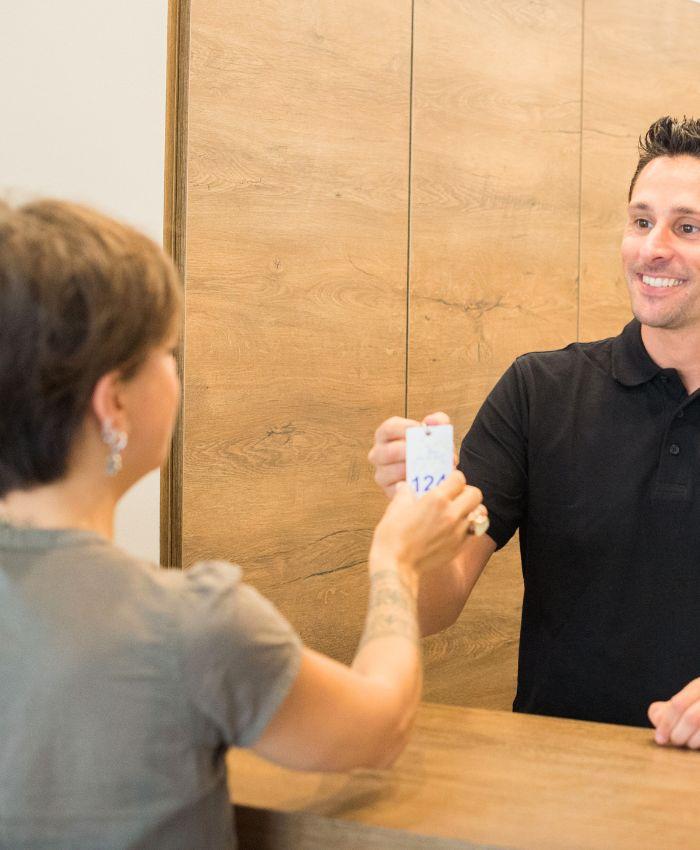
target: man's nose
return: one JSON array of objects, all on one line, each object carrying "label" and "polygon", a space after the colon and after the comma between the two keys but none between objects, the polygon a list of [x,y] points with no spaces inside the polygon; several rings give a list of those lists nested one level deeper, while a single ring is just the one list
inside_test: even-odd
[{"label": "man's nose", "polygon": [[641,253],[644,262],[652,263],[656,261],[669,259],[673,253],[673,234],[669,229],[657,223],[647,235],[643,242]]}]

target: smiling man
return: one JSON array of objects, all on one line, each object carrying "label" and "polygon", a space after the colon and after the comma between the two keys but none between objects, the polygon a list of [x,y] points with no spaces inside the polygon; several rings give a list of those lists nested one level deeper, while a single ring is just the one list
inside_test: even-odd
[{"label": "smiling man", "polygon": [[[454,623],[492,553],[506,544],[518,528],[525,587],[515,710],[607,722],[654,726],[657,743],[700,748],[700,392],[700,121],[665,117],[655,122],[640,142],[640,160],[631,185],[621,254],[634,318],[615,338],[520,356],[491,391],[462,444],[459,465],[469,481],[481,489],[492,521],[487,536],[468,539],[458,558],[423,577],[418,604],[424,635]],[[379,427],[370,456],[376,479],[389,496],[405,474],[405,429],[416,422],[394,416]],[[444,413],[425,417],[431,424],[448,421]]]}]

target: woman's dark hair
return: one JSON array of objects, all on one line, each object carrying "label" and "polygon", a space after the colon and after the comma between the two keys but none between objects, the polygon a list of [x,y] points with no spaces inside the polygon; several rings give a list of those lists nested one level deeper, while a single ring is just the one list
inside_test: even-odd
[{"label": "woman's dark hair", "polygon": [[29,488],[61,479],[66,473],[73,441],[86,416],[95,384],[107,372],[118,369],[126,380],[135,375],[151,349],[165,341],[179,319],[182,298],[178,272],[159,246],[137,231],[91,209],[59,200],[40,200],[15,208],[0,201],[0,499],[12,490]]},{"label": "woman's dark hair", "polygon": [[700,158],[700,120],[684,117],[680,120],[668,116],[664,116],[655,121],[649,128],[644,137],[639,138],[639,161],[630,185],[628,200],[630,199],[638,177],[645,166],[655,158],[665,156],[670,157],[682,155],[688,155]]}]

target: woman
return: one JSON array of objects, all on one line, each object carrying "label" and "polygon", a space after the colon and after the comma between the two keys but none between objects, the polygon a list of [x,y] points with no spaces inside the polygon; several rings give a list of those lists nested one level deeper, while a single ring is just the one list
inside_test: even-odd
[{"label": "woman", "polygon": [[246,746],[279,763],[298,768],[336,770],[389,764],[403,747],[420,697],[421,670],[415,609],[418,575],[457,553],[482,496],[457,472],[420,502],[404,486],[389,505],[374,534],[369,555],[370,601],[364,636],[350,668],[303,647],[291,627],[269,603],[241,582],[238,568],[225,563],[201,563],[184,572],[159,570],[128,555],[112,545],[114,508],[126,490],[166,457],[180,395],[173,355],[182,305],[177,273],[162,251],[144,236],[93,211],[64,202],[40,201],[15,209],[0,205],[0,774],[0,847],[23,848],[208,848],[235,847],[223,758],[228,745]]}]

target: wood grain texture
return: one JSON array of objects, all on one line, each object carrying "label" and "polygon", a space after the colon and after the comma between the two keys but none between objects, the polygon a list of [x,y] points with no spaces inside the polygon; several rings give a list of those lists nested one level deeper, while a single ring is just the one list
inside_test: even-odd
[{"label": "wood grain texture", "polygon": [[[498,0],[475,4],[457,0],[416,0],[414,44],[410,302],[408,412],[416,419],[437,408],[450,413],[460,439],[489,391],[517,355],[527,351],[561,347],[576,338],[580,111],[581,3],[577,0],[526,3]],[[513,700],[522,587],[517,546],[513,543],[492,559],[457,625],[427,644],[426,698],[506,709]]]},{"label": "wood grain texture", "polygon": [[637,163],[637,140],[654,120],[664,115],[697,117],[700,112],[695,82],[700,71],[697,47],[700,36],[700,5],[685,0],[661,4],[647,0],[586,0],[581,216],[582,238],[580,335],[583,340],[603,338],[617,334],[631,316],[626,286],[620,262],[620,244],[625,217],[628,188]]},{"label": "wood grain texture", "polygon": [[[276,817],[259,811],[258,829],[264,843],[247,845],[268,849],[321,850],[313,827],[334,838],[325,847],[352,848],[343,838],[345,828],[351,837],[363,836],[362,828],[381,830],[397,831],[385,844],[358,841],[354,847],[401,847],[397,837],[435,838],[435,847],[505,847],[521,850],[659,850],[696,850],[700,825],[697,789],[700,785],[700,759],[696,752],[657,747],[652,740],[650,730],[500,712],[425,704],[420,709],[415,731],[407,749],[391,771],[358,770],[350,774],[299,773],[273,766],[242,750],[232,751],[229,757],[229,786],[236,805],[270,810]],[[285,817],[279,813],[290,814],[287,835],[295,835],[294,843],[277,842],[275,836],[285,835]],[[254,829],[255,811],[246,814],[246,829]]]},{"label": "wood grain texture", "polygon": [[192,11],[188,171],[186,380],[184,482],[184,561],[222,557],[242,563],[247,578],[276,602],[310,645],[347,661],[354,654],[366,607],[365,561],[372,531],[385,502],[373,483],[366,455],[377,423],[404,405],[408,135],[410,84],[410,3],[372,0],[292,4],[275,0],[246,5],[211,0],[194,4]]},{"label": "wood grain texture", "polygon": [[283,812],[239,806],[235,811],[236,829],[238,840],[238,850],[315,850],[386,850],[491,850],[485,845],[476,845],[470,842],[415,835],[406,830],[389,829],[344,821],[339,821],[307,813]]}]

